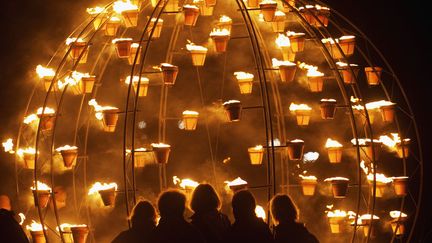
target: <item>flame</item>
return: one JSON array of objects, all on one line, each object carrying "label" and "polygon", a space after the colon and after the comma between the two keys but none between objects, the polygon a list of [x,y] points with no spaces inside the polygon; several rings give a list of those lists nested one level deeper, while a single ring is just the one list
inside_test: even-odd
[{"label": "flame", "polygon": [[198,7],[194,5],[187,4],[183,6],[183,8],[192,9],[200,9]]},{"label": "flame", "polygon": [[334,205],[332,204],[330,205],[326,205],[326,208],[330,210],[332,209]]},{"label": "flame", "polygon": [[331,181],[329,182],[334,181],[342,181],[340,180],[345,181],[349,181],[349,179],[344,177],[332,177],[330,178],[326,178],[324,181],[326,182]]},{"label": "flame", "polygon": [[325,145],[326,148],[340,148],[344,146],[338,142],[339,141],[333,140],[330,138],[328,138]]},{"label": "flame", "polygon": [[[280,140],[277,138],[276,137],[273,141],[273,145],[276,146],[280,146],[281,144]],[[269,145],[267,146],[272,146],[271,140],[270,142],[269,140]]]},{"label": "flame", "polygon": [[86,10],[88,14],[93,15],[95,15],[103,12],[106,10],[102,7],[97,6],[93,8],[87,8]]},{"label": "flame", "polygon": [[203,51],[207,52],[208,49],[205,47],[204,46],[196,45],[194,43],[190,43],[186,45],[187,50],[190,51]]},{"label": "flame", "polygon": [[392,102],[389,101],[381,100],[379,101],[377,101],[366,103],[366,109],[370,110],[377,109],[378,109],[384,106],[391,106],[396,104]]},{"label": "flame", "polygon": [[[335,63],[340,67],[347,67],[348,65],[347,63],[341,62],[340,61]],[[349,64],[349,66],[353,67],[357,67],[359,65],[355,64]],[[355,99],[352,95],[351,97],[351,101],[353,101],[353,99]]]},{"label": "flame", "polygon": [[318,5],[313,6],[315,5],[307,5],[304,7],[299,7],[299,10],[302,10],[306,8],[307,9],[312,9],[314,8],[319,11],[324,10],[330,10],[330,8],[322,6],[317,4]]},{"label": "flame", "polygon": [[[87,227],[87,225],[85,224],[74,224],[64,223],[60,225],[60,228],[62,232],[71,232],[71,229],[69,228],[76,227]],[[59,227],[57,225],[56,230],[59,231]]]},{"label": "flame", "polygon": [[109,21],[111,23],[120,22],[121,21],[120,18],[119,18],[116,16],[112,16]]},{"label": "flame", "polygon": [[381,219],[378,216],[369,214],[363,214],[365,215],[361,215],[358,219],[358,223],[357,221],[358,224],[363,224],[363,220],[376,220]]},{"label": "flame", "polygon": [[181,114],[186,115],[193,115],[198,116],[199,114],[199,112],[188,110],[186,110]]},{"label": "flame", "polygon": [[232,186],[245,185],[249,184],[247,182],[239,177],[238,177],[232,181],[227,181],[223,182],[228,185],[226,186]]},{"label": "flame", "polygon": [[184,179],[180,179],[176,176],[173,176],[173,184],[175,185],[179,185],[181,188],[186,189],[192,189],[196,188],[199,184],[199,183],[188,178]]},{"label": "flame", "polygon": [[36,68],[36,72],[39,77],[39,78],[43,78],[47,77],[51,78],[55,76],[55,72],[52,68],[48,68],[41,66],[43,65],[38,65]]},{"label": "flame", "polygon": [[[37,181],[37,190],[40,191],[51,191],[52,189],[47,185],[39,181]],[[34,182],[34,186],[31,187],[31,190],[36,190],[36,186]]]},{"label": "flame", "polygon": [[66,150],[76,150],[79,148],[75,146],[66,145],[61,147],[60,147],[55,150],[59,152],[61,151]]},{"label": "flame", "polygon": [[250,73],[239,71],[238,72],[234,72],[234,74],[239,81],[242,80],[250,80],[254,78],[254,75]]},{"label": "flame", "polygon": [[152,23],[156,22],[157,19],[158,23],[163,23],[164,20],[160,18],[158,19],[156,18],[152,18],[151,21]]},{"label": "flame", "polygon": [[272,0],[264,0],[259,3],[261,4],[277,4],[277,2]]},{"label": "flame", "polygon": [[285,47],[290,47],[291,45],[290,46],[290,41],[289,37],[282,34],[279,34],[275,41],[276,45],[280,48]]},{"label": "flame", "polygon": [[347,36],[342,36],[338,39],[340,40],[344,40],[355,39],[355,36],[349,35]]},{"label": "flame", "polygon": [[299,175],[299,176],[302,180],[311,181],[317,181],[317,177],[312,175],[307,176],[305,175]]},{"label": "flame", "polygon": [[94,107],[95,111],[95,115],[98,120],[102,120],[103,118],[103,111],[108,110],[114,110],[119,108],[108,106],[102,106],[98,105],[97,101],[95,99],[91,99],[88,103],[89,105]]},{"label": "flame", "polygon": [[257,217],[262,219],[265,220],[266,220],[266,213],[263,207],[259,205],[256,205],[255,212],[255,213]]},{"label": "flame", "polygon": [[38,120],[39,119],[37,115],[35,114],[30,114],[30,115],[25,117],[23,122],[25,123],[23,124],[29,124],[33,122]]},{"label": "flame", "polygon": [[94,195],[98,193],[100,191],[109,190],[114,188],[115,192],[116,191],[118,186],[117,185],[115,182],[110,183],[106,183],[96,182],[96,183],[92,185],[92,186],[89,190],[88,195]]},{"label": "flame", "polygon": [[230,35],[230,31],[228,29],[224,28],[223,29],[217,28],[213,28],[213,29],[210,34],[211,37],[216,36],[228,36]]},{"label": "flame", "polygon": [[280,66],[296,66],[296,64],[289,61],[281,61],[275,58],[272,58],[272,64],[274,68],[278,68]]},{"label": "flame", "polygon": [[19,213],[18,216],[20,217],[20,221],[19,224],[22,225],[26,218],[26,217],[23,213]]},{"label": "flame", "polygon": [[353,145],[357,145],[357,141],[358,141],[358,145],[360,146],[364,146],[368,143],[381,143],[381,141],[376,139],[372,139],[374,140],[367,138],[358,138],[356,142],[356,140],[354,137],[351,141],[351,142]]},{"label": "flame", "polygon": [[22,149],[18,149],[17,154],[19,155],[17,156],[23,157],[24,154],[36,154],[36,152],[35,148],[27,147],[29,148]]},{"label": "flame", "polygon": [[285,13],[279,10],[278,9],[275,13],[275,17],[285,17],[286,16]]},{"label": "flame", "polygon": [[66,45],[70,45],[71,43],[78,42],[76,43],[82,42],[80,43],[86,42],[81,38],[67,38],[66,41]]},{"label": "flame", "polygon": [[264,150],[263,146],[261,145],[257,145],[254,147],[250,147],[249,150],[253,152],[263,152]]},{"label": "flame", "polygon": [[60,80],[58,81],[58,85],[59,89],[61,89],[65,86],[67,85],[74,86],[78,84],[84,76],[85,77],[90,77],[90,74],[88,73],[83,73],[75,71],[73,71],[70,76],[66,77],[64,81],[63,82]]},{"label": "flame", "polygon": [[330,218],[346,218],[347,216],[347,212],[342,210],[336,209],[337,210],[329,211],[327,213],[327,217]]},{"label": "flame", "polygon": [[309,163],[307,162],[311,163],[315,162],[319,157],[319,153],[317,152],[308,152],[303,155],[303,162],[305,163]]},{"label": "flame", "polygon": [[116,38],[112,40],[112,43],[115,44],[116,42],[123,41],[133,41],[133,39],[131,38]]},{"label": "flame", "polygon": [[286,34],[288,37],[293,36],[303,36],[306,34],[301,32],[297,33],[293,31],[287,31]]},{"label": "flame", "polygon": [[170,148],[171,146],[167,144],[161,143],[152,143],[151,145],[152,147],[163,148]]},{"label": "flame", "polygon": [[[41,224],[36,222],[37,221],[32,220],[32,223],[31,224],[26,226],[26,229],[30,231],[43,231],[42,225]],[[45,229],[47,228],[45,227],[44,227]]]},{"label": "flame", "polygon": [[[394,151],[395,151],[398,144],[399,146],[402,142],[398,133],[391,133],[392,138],[386,135],[380,136],[379,141],[381,142],[391,150]],[[411,139],[407,138],[402,140],[405,143],[409,143]]]},{"label": "flame", "polygon": [[303,62],[298,64],[298,67],[302,69],[306,69],[307,71],[307,77],[321,77],[325,74],[319,71],[317,66],[309,65]]},{"label": "flame", "polygon": [[[145,83],[143,84],[149,83],[149,79],[145,77],[141,76],[141,80],[139,76],[133,76],[132,81],[134,83],[138,83],[140,79],[140,83],[142,84]],[[129,76],[127,76],[125,80],[125,83],[128,84],[130,83],[131,77]]]},{"label": "flame", "polygon": [[395,211],[390,211],[389,214],[391,218],[395,219],[402,218],[406,218],[407,216],[408,215],[400,211],[394,210]]},{"label": "flame", "polygon": [[232,22],[232,20],[229,16],[223,15],[219,18],[219,23],[225,23]]},{"label": "flame", "polygon": [[[387,184],[392,182],[393,180],[394,179],[385,176],[384,174],[380,173],[376,173],[376,182],[381,183]],[[371,183],[373,183],[374,179],[374,175],[375,174],[371,173],[367,175],[367,180]]]},{"label": "flame", "polygon": [[[369,173],[369,167],[367,166],[366,165],[364,160],[363,159],[360,163],[360,166],[366,175],[370,174]],[[372,174],[373,172],[373,168],[372,166],[370,170],[371,172]]]},{"label": "flame", "polygon": [[114,2],[113,6],[113,10],[117,13],[121,14],[124,11],[134,10],[138,10],[138,6],[137,6],[133,4],[128,0],[124,1],[118,1]]},{"label": "flame", "polygon": [[36,114],[39,115],[48,115],[55,114],[55,110],[49,107],[45,107],[45,109],[42,107],[38,108],[38,109]]},{"label": "flame", "polygon": [[225,102],[224,101],[223,106],[230,104],[239,103],[241,102],[238,100],[230,100]]},{"label": "flame", "polygon": [[291,103],[289,107],[289,110],[293,112],[300,110],[301,111],[308,111],[312,110],[312,108],[305,104],[299,104]]},{"label": "flame", "polygon": [[9,138],[4,142],[2,144],[3,148],[4,146],[4,151],[10,153],[10,154],[14,154],[16,152],[13,149],[14,146],[13,141],[11,138]]}]

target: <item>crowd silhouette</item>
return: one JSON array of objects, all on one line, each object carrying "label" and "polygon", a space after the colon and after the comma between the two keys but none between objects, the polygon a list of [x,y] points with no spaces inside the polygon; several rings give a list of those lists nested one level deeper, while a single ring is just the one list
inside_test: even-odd
[{"label": "crowd silhouette", "polygon": [[[129,217],[131,228],[120,233],[113,239],[111,243],[235,243],[244,242],[251,243],[314,243],[319,242],[315,236],[308,231],[304,225],[298,221],[299,213],[295,204],[288,195],[280,194],[275,195],[270,202],[269,208],[272,221],[272,228],[262,219],[255,214],[256,202],[254,195],[249,191],[245,189],[235,192],[232,198],[231,204],[234,220],[232,224],[227,216],[221,212],[221,200],[215,189],[209,184],[200,184],[194,190],[189,200],[184,193],[178,190],[169,189],[161,193],[157,201],[157,208],[149,201],[140,199],[134,207]],[[29,242],[22,228],[18,223],[10,205],[9,197],[0,195],[0,234],[6,241],[1,242],[25,243]],[[192,212],[192,216],[186,217],[186,212],[189,208]]]}]

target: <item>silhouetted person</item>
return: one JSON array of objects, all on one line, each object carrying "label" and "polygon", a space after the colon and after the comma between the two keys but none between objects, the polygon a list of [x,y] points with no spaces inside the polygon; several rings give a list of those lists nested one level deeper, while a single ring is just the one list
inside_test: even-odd
[{"label": "silhouetted person", "polygon": [[201,233],[205,239],[207,243],[219,243],[223,241],[230,226],[230,223],[228,217],[220,212],[220,208],[221,204],[219,197],[214,188],[209,184],[199,184],[195,189],[193,193],[190,205],[194,213],[191,217],[191,224],[195,226]]},{"label": "silhouetted person", "polygon": [[0,242],[17,243],[29,243],[29,241],[21,226],[16,220],[14,212],[11,210],[11,206],[9,197],[5,195],[0,195]]},{"label": "silhouetted person", "polygon": [[176,190],[170,190],[162,193],[158,200],[158,209],[161,217],[154,233],[154,243],[204,243],[205,241],[199,231],[191,224],[184,219],[184,215],[186,199],[184,194]]},{"label": "silhouetted person", "polygon": [[274,242],[272,234],[269,229],[268,225],[260,218],[256,217],[255,210],[256,204],[254,196],[250,192],[246,190],[242,190],[234,194],[232,201],[232,207],[235,220],[233,224],[230,228],[227,238],[225,242],[230,242],[261,243],[265,243]]},{"label": "silhouetted person", "polygon": [[319,242],[316,237],[307,230],[303,223],[298,222],[298,210],[296,206],[289,196],[287,195],[278,194],[272,199],[270,204],[271,210],[271,214],[274,222],[276,226],[274,229],[275,241],[277,243],[317,243]]},{"label": "silhouetted person", "polygon": [[139,201],[135,206],[132,211],[131,219],[131,229],[121,232],[111,243],[144,243],[151,242],[151,236],[156,226],[156,212],[152,204],[148,201]]}]

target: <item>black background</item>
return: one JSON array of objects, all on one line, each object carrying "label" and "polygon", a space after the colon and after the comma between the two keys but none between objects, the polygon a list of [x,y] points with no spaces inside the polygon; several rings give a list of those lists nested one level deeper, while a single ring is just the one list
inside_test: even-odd
[{"label": "black background", "polygon": [[[430,52],[431,38],[427,37],[432,28],[427,9],[420,0],[410,1],[379,1],[373,0],[351,1],[338,1],[332,0],[327,4],[349,18],[356,25],[367,34],[387,58],[399,77],[413,107],[424,145],[425,179],[421,217],[418,226],[416,235],[425,242],[431,242],[427,236],[432,224],[431,209],[431,201],[428,196],[430,190],[431,180],[430,152],[431,142],[426,140],[431,138],[430,120],[431,104]],[[77,24],[84,19],[86,7],[95,5],[97,1],[72,0],[36,0],[2,2],[1,15],[1,23],[0,88],[0,136],[2,140],[7,137],[13,137],[16,133],[17,125],[22,119],[21,114],[30,91],[31,84],[28,80],[37,64],[46,62],[53,53],[54,49],[63,42],[65,38]],[[4,182],[11,175],[6,173],[4,166],[0,164],[0,183]],[[4,160],[3,154],[0,158]]]}]

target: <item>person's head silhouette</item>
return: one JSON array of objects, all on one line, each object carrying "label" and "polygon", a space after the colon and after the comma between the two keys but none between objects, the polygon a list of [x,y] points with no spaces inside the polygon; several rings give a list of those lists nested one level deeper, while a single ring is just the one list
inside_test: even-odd
[{"label": "person's head silhouette", "polygon": [[11,209],[11,203],[9,197],[6,195],[0,195],[0,209],[4,209],[10,211]]},{"label": "person's head silhouette", "polygon": [[164,192],[159,196],[158,203],[158,207],[161,218],[174,218],[183,217],[183,216],[185,209],[186,198],[184,194],[177,190],[169,190]]},{"label": "person's head silhouette", "polygon": [[196,213],[203,213],[211,211],[218,210],[220,207],[220,200],[218,195],[214,188],[209,184],[199,184],[195,189],[192,196],[190,205],[192,210]]},{"label": "person's head silhouette", "polygon": [[298,218],[298,211],[297,207],[292,200],[288,195],[280,194],[276,194],[273,198],[270,203],[271,213],[273,220],[276,223],[287,222],[295,222]]},{"label": "person's head silhouette", "polygon": [[233,198],[232,199],[232,206],[234,217],[237,220],[248,219],[254,217],[256,217],[255,212],[256,202],[254,197],[251,192],[250,192],[246,190],[241,190],[234,194]]},{"label": "person's head silhouette", "polygon": [[147,225],[155,225],[156,223],[156,213],[155,209],[149,201],[143,200],[137,203],[134,207],[132,211],[130,219],[133,227]]}]

